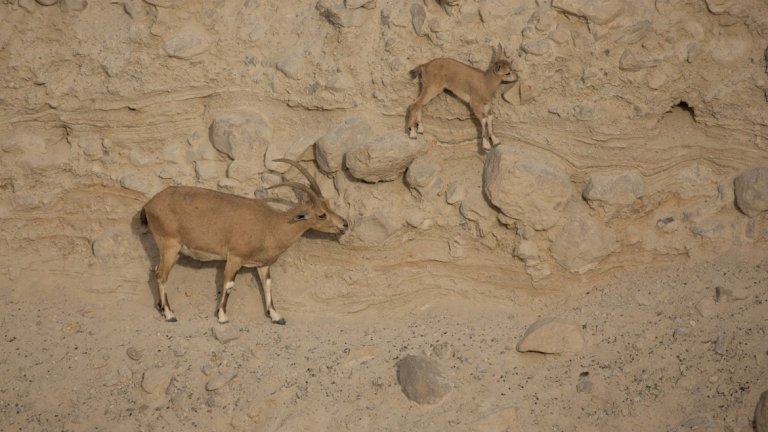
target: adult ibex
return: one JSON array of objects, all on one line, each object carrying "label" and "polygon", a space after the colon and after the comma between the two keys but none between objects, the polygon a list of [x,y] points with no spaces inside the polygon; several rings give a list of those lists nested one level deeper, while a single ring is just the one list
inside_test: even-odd
[{"label": "adult ibex", "polygon": [[270,267],[303,233],[309,230],[341,234],[347,230],[348,224],[346,220],[331,210],[316,181],[304,167],[289,159],[275,160],[293,165],[308,179],[310,186],[294,182],[281,183],[271,188],[286,186],[303,192],[309,197],[308,201],[299,203],[285,211],[275,209],[262,200],[243,197],[198,187],[178,186],[169,187],[157,194],[147,202],[142,211],[142,222],[149,226],[159,250],[159,262],[155,268],[159,298],[158,307],[167,321],[177,321],[169,305],[166,287],[169,273],[181,253],[197,260],[225,260],[223,288],[217,307],[217,318],[220,323],[229,322],[226,313],[228,298],[234,286],[235,276],[241,267],[256,267],[264,292],[265,310],[273,323],[284,324],[285,320],[275,309],[272,301]]}]

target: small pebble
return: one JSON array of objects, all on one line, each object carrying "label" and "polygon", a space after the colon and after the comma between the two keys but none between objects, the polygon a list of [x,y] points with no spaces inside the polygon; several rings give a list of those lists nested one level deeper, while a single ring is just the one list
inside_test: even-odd
[{"label": "small pebble", "polygon": [[730,336],[726,334],[722,334],[717,337],[714,344],[714,351],[720,355],[724,355],[727,353],[727,349],[730,342]]},{"label": "small pebble", "polygon": [[170,370],[163,368],[149,368],[144,372],[141,387],[148,393],[160,393],[165,391],[170,383],[173,376]]},{"label": "small pebble", "polygon": [[588,379],[583,379],[581,380],[580,380],[576,387],[577,392],[580,393],[586,393],[588,394],[592,392],[593,386],[592,382]]},{"label": "small pebble", "polygon": [[451,344],[447,342],[443,342],[432,346],[432,352],[438,359],[445,360],[454,356],[454,350]]},{"label": "small pebble", "polygon": [[214,391],[219,389],[223,387],[238,375],[236,369],[230,369],[222,373],[215,376],[208,381],[206,385],[206,390],[210,391]]},{"label": "small pebble", "polygon": [[222,344],[226,344],[240,337],[240,333],[238,329],[230,325],[220,325],[211,328],[212,332],[215,338]]},{"label": "small pebble", "polygon": [[730,302],[747,299],[749,296],[746,290],[739,288],[726,288],[719,286],[715,288],[715,297],[717,302],[720,303]]},{"label": "small pebble", "polygon": [[130,359],[135,360],[133,361],[138,361],[142,358],[143,354],[143,350],[133,347],[129,347],[126,351],[126,353]]},{"label": "small pebble", "polygon": [[673,330],[673,338],[676,340],[683,338],[689,335],[691,331],[687,328],[683,327],[679,327]]},{"label": "small pebble", "polygon": [[715,300],[709,297],[705,297],[699,301],[696,305],[696,309],[702,317],[709,317],[715,314],[716,310],[715,311],[716,305]]}]

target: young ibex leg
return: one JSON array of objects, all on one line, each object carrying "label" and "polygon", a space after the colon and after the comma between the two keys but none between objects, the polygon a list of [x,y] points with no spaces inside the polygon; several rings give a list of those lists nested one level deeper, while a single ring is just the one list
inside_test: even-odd
[{"label": "young ibex leg", "polygon": [[170,307],[165,286],[167,282],[169,273],[171,269],[175,264],[178,259],[180,249],[180,245],[169,243],[165,243],[159,247],[160,251],[160,260],[155,269],[155,273],[158,285],[158,291],[159,301],[157,307],[164,316],[165,320],[169,322],[176,322],[177,320]]},{"label": "young ibex leg", "polygon": [[489,117],[487,113],[489,105],[482,106],[476,103],[470,102],[470,107],[473,113],[480,123],[481,129],[482,148],[488,151],[491,147],[488,137],[489,123]]},{"label": "young ibex leg", "polygon": [[491,145],[495,146],[500,144],[500,142],[493,132],[493,125],[492,127],[493,119],[493,115],[488,115],[487,120],[487,125],[488,133],[490,137]]},{"label": "young ibex leg", "polygon": [[241,260],[233,257],[229,257],[225,265],[223,281],[223,288],[219,300],[217,308],[217,318],[219,323],[227,323],[229,320],[226,314],[226,311],[228,299],[234,286],[234,281],[237,273],[242,265]]},{"label": "young ibex leg", "polygon": [[408,107],[408,111],[407,126],[410,138],[414,139],[417,138],[417,133],[423,133],[423,129],[421,111],[423,106],[429,102],[444,90],[441,88],[433,88],[422,84],[422,89],[416,101]]},{"label": "young ibex leg", "polygon": [[407,128],[410,138],[413,139],[417,138],[417,128],[414,126],[418,125],[418,128],[422,128],[421,125],[421,113],[420,108],[417,108],[415,103],[408,107],[407,120]]},{"label": "young ibex leg", "polygon": [[276,324],[284,325],[286,320],[276,311],[273,305],[271,291],[271,287],[272,281],[268,265],[267,267],[258,267],[257,272],[259,277],[264,291],[265,308],[267,309],[267,313],[271,321]]}]

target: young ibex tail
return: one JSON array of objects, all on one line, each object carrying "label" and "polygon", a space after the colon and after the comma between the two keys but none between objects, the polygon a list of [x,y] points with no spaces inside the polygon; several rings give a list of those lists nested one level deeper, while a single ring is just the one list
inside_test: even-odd
[{"label": "young ibex tail", "polygon": [[421,114],[422,107],[435,97],[444,91],[448,91],[470,105],[471,111],[480,122],[481,129],[482,145],[483,149],[490,149],[491,145],[496,145],[500,142],[493,133],[493,115],[490,114],[491,102],[496,91],[502,82],[515,82],[518,78],[510,61],[502,58],[503,52],[501,44],[493,50],[490,65],[486,72],[449,58],[436,58],[411,70],[410,74],[412,78],[421,77],[421,91],[415,102],[408,107],[406,122],[410,138],[417,138],[417,133],[423,133]]},{"label": "young ibex tail", "polygon": [[142,211],[142,220],[146,221],[159,249],[159,262],[155,268],[159,298],[158,307],[167,321],[177,321],[169,305],[166,287],[169,273],[181,253],[198,260],[225,260],[223,287],[217,306],[217,316],[220,323],[229,322],[226,313],[228,298],[234,286],[235,276],[241,267],[256,267],[264,295],[266,313],[273,323],[284,324],[285,320],[275,309],[272,301],[270,267],[286,249],[308,230],[339,234],[344,233],[348,227],[347,221],[331,210],[316,181],[305,168],[293,161],[286,159],[276,159],[294,166],[307,178],[310,186],[294,182],[281,183],[270,188],[289,187],[300,191],[307,195],[308,201],[298,203],[286,211],[275,209],[262,200],[248,198],[197,187],[173,186],[160,192],[147,202]]}]

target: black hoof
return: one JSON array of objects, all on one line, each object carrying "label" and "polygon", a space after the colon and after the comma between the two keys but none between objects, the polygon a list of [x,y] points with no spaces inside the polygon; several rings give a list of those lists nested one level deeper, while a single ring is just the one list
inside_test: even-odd
[{"label": "black hoof", "polygon": [[286,323],[285,319],[283,318],[280,319],[276,321],[273,321],[274,324],[281,325],[285,325]]}]

